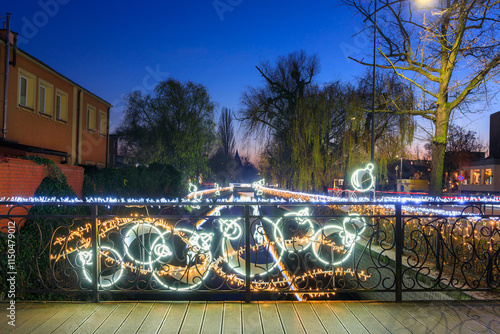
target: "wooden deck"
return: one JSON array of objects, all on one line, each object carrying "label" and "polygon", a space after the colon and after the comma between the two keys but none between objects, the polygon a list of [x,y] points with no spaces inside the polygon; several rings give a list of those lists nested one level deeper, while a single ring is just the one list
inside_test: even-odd
[{"label": "wooden deck", "polygon": [[140,333],[336,333],[500,333],[500,302],[406,302],[397,304],[392,302],[324,301],[312,302],[256,302],[249,304],[237,302],[103,302],[98,304],[88,303],[16,303],[16,326],[12,327],[7,322],[6,311],[7,303],[1,303],[0,333]]}]

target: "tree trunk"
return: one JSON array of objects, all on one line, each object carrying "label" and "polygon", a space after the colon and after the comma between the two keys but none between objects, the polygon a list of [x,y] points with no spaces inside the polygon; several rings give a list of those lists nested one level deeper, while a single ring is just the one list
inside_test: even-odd
[{"label": "tree trunk", "polygon": [[432,153],[431,170],[429,190],[429,194],[432,196],[442,196],[443,183],[442,181],[443,177],[444,163],[444,159],[446,144],[437,142],[433,140],[432,143]]},{"label": "tree trunk", "polygon": [[[448,132],[450,111],[446,109],[446,107],[439,106],[436,112],[435,133],[432,142],[432,153],[431,170],[429,190],[429,194],[432,196],[442,196],[443,182],[444,160]],[[443,101],[440,105],[447,105]]]}]

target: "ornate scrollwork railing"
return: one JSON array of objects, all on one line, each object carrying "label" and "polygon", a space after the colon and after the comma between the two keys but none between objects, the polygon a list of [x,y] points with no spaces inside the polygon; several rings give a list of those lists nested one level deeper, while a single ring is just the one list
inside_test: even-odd
[{"label": "ornate scrollwork railing", "polygon": [[[131,208],[118,203],[49,203],[43,204],[2,202],[5,209],[0,216],[2,254],[14,253],[12,262],[6,257],[0,261],[3,278],[2,291],[8,292],[9,286],[6,279],[15,271],[17,294],[65,292],[90,293],[96,301],[101,293],[176,294],[188,292],[217,294],[236,293],[245,294],[247,300],[264,296],[291,294],[299,298],[306,296],[318,297],[341,293],[395,293],[397,300],[401,300],[403,293],[433,291],[439,292],[484,290],[497,292],[500,284],[499,267],[500,240],[498,216],[486,215],[475,204],[473,210],[464,204],[464,211],[448,214],[414,210],[417,205],[404,205],[400,203],[346,202],[337,203],[259,202],[218,202],[194,203],[197,208],[186,209],[193,203],[184,202],[155,205],[144,203]],[[420,208],[431,208],[435,203],[419,203]],[[14,240],[14,246],[8,244],[10,239]]]}]

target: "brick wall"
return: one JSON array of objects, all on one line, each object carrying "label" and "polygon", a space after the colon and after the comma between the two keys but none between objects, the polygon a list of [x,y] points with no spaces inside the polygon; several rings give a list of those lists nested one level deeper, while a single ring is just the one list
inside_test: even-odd
[{"label": "brick wall", "polygon": [[[22,197],[32,197],[43,179],[47,174],[47,169],[45,165],[39,165],[31,161],[17,158],[7,158],[8,162],[0,162],[0,197],[11,197],[15,196]],[[66,176],[69,184],[80,199],[82,197],[82,193],[84,169],[77,166],[56,164]]]},{"label": "brick wall", "polygon": [[[7,162],[0,161],[0,198],[18,197],[31,198],[40,184],[47,174],[47,169],[45,165],[39,165],[31,161],[17,158],[7,158]],[[82,193],[84,170],[82,167],[56,164],[61,170],[67,178],[68,183],[73,189],[79,198],[82,198]],[[24,215],[28,213],[29,207],[14,207],[0,206],[0,215],[10,214],[13,215]],[[9,219],[0,219],[0,232],[6,232],[7,223]],[[23,220],[19,218],[14,218],[16,224]]]}]

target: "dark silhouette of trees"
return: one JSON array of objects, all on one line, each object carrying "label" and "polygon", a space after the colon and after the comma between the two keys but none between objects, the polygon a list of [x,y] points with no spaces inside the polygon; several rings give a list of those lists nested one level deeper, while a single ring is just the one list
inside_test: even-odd
[{"label": "dark silhouette of trees", "polygon": [[125,99],[125,113],[124,118],[116,133],[122,141],[122,153],[139,163],[148,164],[155,162],[172,165],[189,178],[200,174],[209,175],[208,158],[215,145],[214,104],[211,100],[205,87],[189,81],[184,84],[172,78],[158,83],[153,94],[144,95],[139,91],[131,92]]},{"label": "dark silhouette of trees", "polygon": [[[335,178],[343,177],[354,168],[366,163],[369,159],[367,153],[370,149],[370,132],[372,117],[365,109],[370,103],[367,84],[369,78],[360,78],[358,87],[338,82],[329,83],[320,86],[313,81],[319,70],[319,61],[316,56],[306,56],[304,52],[296,52],[279,58],[273,68],[267,62],[258,69],[265,79],[263,87],[252,88],[242,96],[244,107],[242,120],[248,132],[263,136],[267,130],[267,144],[260,157],[261,174],[282,186],[295,189],[320,191]],[[380,148],[379,161],[387,161],[386,155],[394,153],[396,144],[399,148],[411,141],[415,122],[408,115],[389,115],[376,119],[376,140]],[[379,75],[380,92],[377,102],[378,107],[389,110],[409,108],[413,102],[413,96],[410,89],[396,76]]]},{"label": "dark silhouette of trees", "polygon": [[231,182],[235,182],[241,173],[241,166],[235,160],[235,148],[236,144],[234,132],[232,113],[230,109],[222,108],[221,114],[219,120],[217,137],[218,135],[218,146],[210,160],[210,167],[213,175],[211,176],[221,185],[227,185]]},{"label": "dark silhouette of trees", "polygon": [[246,127],[248,134],[254,134],[266,139],[269,143],[274,142],[274,152],[280,167],[279,177],[284,187],[290,187],[293,173],[291,138],[291,133],[296,115],[296,107],[299,102],[307,93],[319,71],[319,61],[316,55],[309,56],[301,50],[278,58],[275,64],[271,65],[268,61],[262,62],[257,68],[264,80],[263,86],[256,88],[251,88],[243,94],[242,101],[243,106],[242,115],[240,119]]},{"label": "dark silhouette of trees", "polygon": [[231,110],[227,108],[222,108],[221,115],[219,120],[218,129],[218,134],[221,141],[220,149],[223,155],[228,156],[234,156],[236,143],[235,140],[234,129],[232,119],[233,121]]}]

